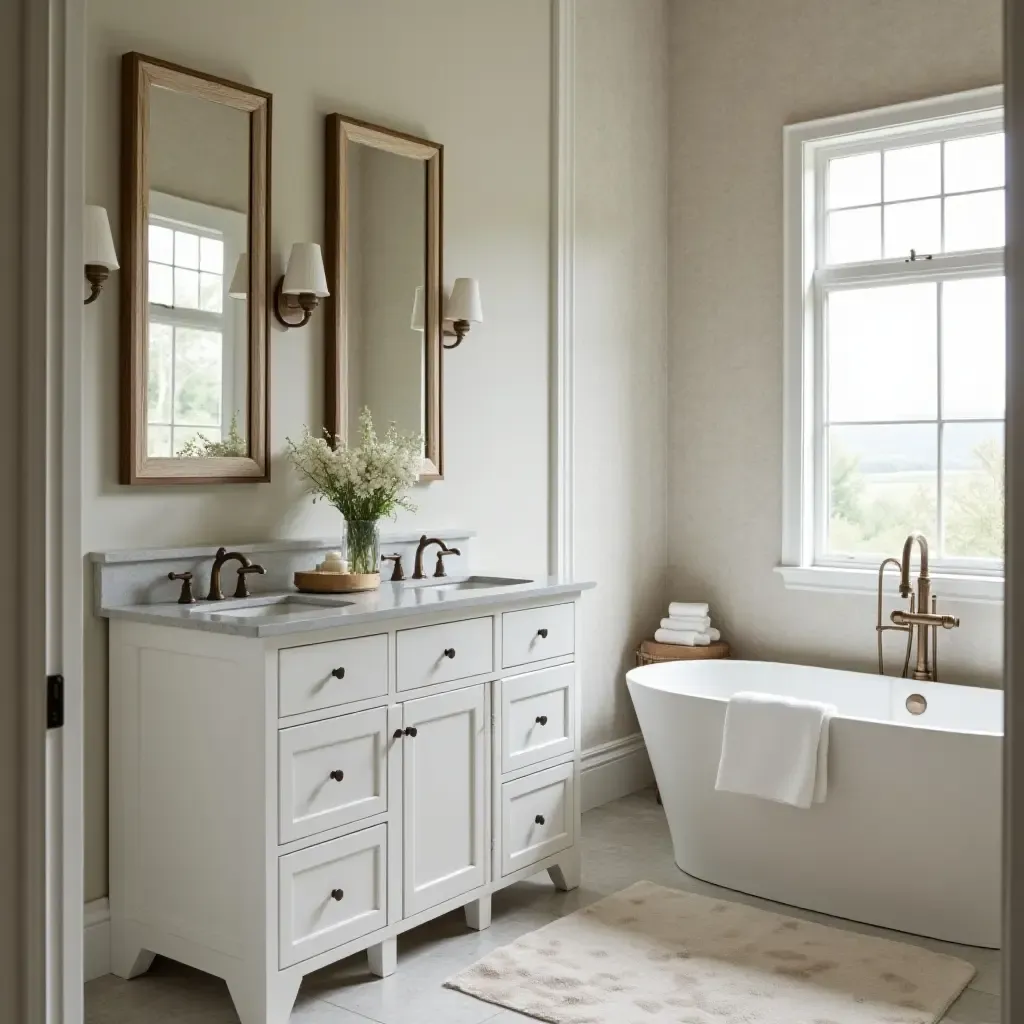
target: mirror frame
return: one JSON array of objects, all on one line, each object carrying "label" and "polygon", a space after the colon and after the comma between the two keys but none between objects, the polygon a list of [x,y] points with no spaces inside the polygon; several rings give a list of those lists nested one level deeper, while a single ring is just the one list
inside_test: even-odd
[{"label": "mirror frame", "polygon": [[[122,137],[121,228],[122,232],[121,313],[121,393],[120,482],[124,484],[192,484],[264,482],[270,480],[269,446],[269,274],[268,241],[270,210],[271,137],[272,95],[257,89],[131,51],[122,57]],[[148,305],[149,136],[150,130],[149,89],[161,87],[238,109],[249,114],[249,198],[248,221],[249,287],[247,307],[249,355],[248,406],[248,457],[188,457],[150,458],[147,451],[146,424]]]},{"label": "mirror frame", "polygon": [[347,372],[348,354],[347,307],[347,172],[349,144],[358,143],[424,162],[426,218],[424,304],[425,385],[424,406],[424,456],[419,481],[443,479],[443,386],[441,318],[442,294],[442,273],[443,145],[336,113],[326,117],[326,196],[325,265],[331,296],[326,300],[325,351],[325,428],[332,438],[346,439],[349,408]]}]

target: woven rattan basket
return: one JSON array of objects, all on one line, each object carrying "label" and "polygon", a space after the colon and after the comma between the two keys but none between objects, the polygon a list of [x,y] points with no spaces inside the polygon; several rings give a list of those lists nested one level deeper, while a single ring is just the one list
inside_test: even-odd
[{"label": "woven rattan basket", "polygon": [[707,646],[695,647],[658,643],[652,640],[644,640],[636,651],[636,661],[639,666],[675,661],[704,660],[730,658],[730,645],[724,641],[717,641]]}]

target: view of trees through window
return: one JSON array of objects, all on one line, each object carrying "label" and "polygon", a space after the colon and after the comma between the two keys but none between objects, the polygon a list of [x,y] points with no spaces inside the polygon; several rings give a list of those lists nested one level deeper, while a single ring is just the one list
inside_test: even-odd
[{"label": "view of trees through window", "polygon": [[820,318],[824,392],[818,403],[818,556],[828,560],[874,560],[898,553],[908,532],[925,532],[939,558],[998,565],[1004,551],[1005,288],[1002,266],[1004,181],[1002,132],[990,132],[913,145],[904,141],[827,161],[824,232],[819,250]]}]

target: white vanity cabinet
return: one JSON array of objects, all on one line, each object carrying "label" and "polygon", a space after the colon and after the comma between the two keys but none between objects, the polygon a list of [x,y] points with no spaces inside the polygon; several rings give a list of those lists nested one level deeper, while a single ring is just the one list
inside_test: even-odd
[{"label": "white vanity cabinet", "polygon": [[410,614],[362,614],[356,622],[294,633],[204,629],[110,615],[111,924],[114,973],[127,978],[146,970],[154,954],[165,955],[226,979],[243,1024],[285,1024],[303,975],[364,949],[375,974],[395,971],[398,933],[464,905],[469,928],[489,925],[491,892],[547,868],[558,887],[575,888],[579,875],[579,700],[576,652],[579,588],[563,587],[554,595],[541,591],[505,601],[454,600]]}]

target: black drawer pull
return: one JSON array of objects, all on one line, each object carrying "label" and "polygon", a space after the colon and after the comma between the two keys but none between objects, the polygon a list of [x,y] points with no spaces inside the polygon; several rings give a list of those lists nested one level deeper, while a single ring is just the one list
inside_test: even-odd
[{"label": "black drawer pull", "polygon": [[549,634],[548,628],[542,628],[537,630],[537,636],[542,639],[546,639]]},{"label": "black drawer pull", "polygon": [[418,731],[416,727],[407,727],[404,731],[405,735],[411,737],[409,738],[414,738],[418,735]]},{"label": "black drawer pull", "polygon": [[536,718],[536,723],[542,726],[546,725],[548,721],[548,717],[545,715],[541,715]]},{"label": "black drawer pull", "polygon": [[545,817],[539,813],[534,819],[536,824],[541,825],[545,825]]},{"label": "black drawer pull", "polygon": [[398,729],[393,733],[393,738],[396,740],[401,739],[403,735],[402,729]]},{"label": "black drawer pull", "polygon": [[339,667],[331,670],[331,675],[335,678],[340,680],[345,677],[345,667]]},{"label": "black drawer pull", "polygon": [[344,892],[341,888],[337,888],[331,891],[331,895],[333,899],[340,902],[344,896]]},{"label": "black drawer pull", "polygon": [[330,778],[335,781],[339,782],[343,781],[344,777],[344,772],[341,770],[334,770],[330,772]]},{"label": "black drawer pull", "polygon": [[450,659],[454,659],[456,655],[456,652],[454,648],[446,648],[443,653],[446,658]]}]

